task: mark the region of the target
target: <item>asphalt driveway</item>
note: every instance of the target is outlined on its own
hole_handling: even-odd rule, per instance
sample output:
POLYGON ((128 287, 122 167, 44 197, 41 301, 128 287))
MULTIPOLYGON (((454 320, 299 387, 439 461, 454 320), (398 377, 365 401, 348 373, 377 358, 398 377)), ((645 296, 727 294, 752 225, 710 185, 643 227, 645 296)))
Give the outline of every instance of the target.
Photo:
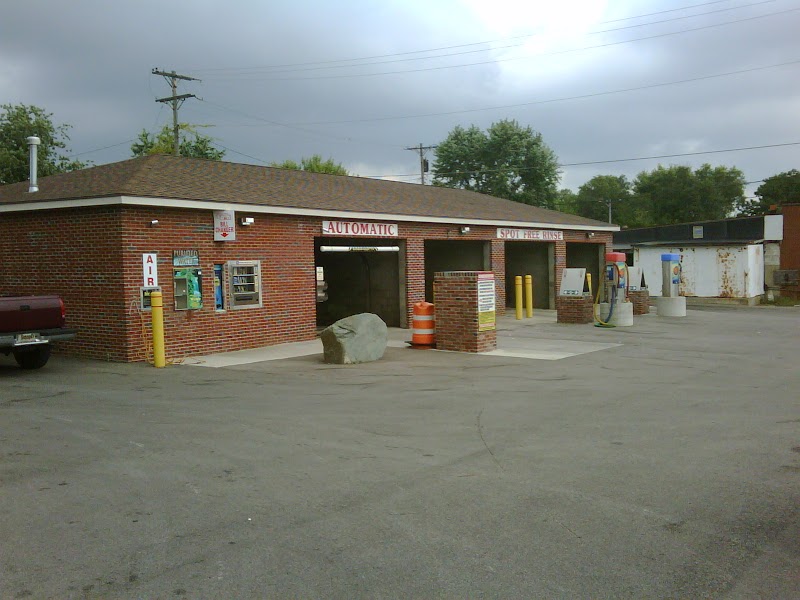
POLYGON ((644 598, 800 598, 800 308, 690 309, 686 319, 637 318, 635 327, 612 329, 501 320, 501 333, 509 348, 570 348, 558 360, 418 351, 391 346, 381 362, 351 366, 324 365, 316 355, 208 369, 179 364, 160 371, 143 364, 113 364, 56 357, 40 372, 24 372, 0 357, 0 598, 644 598))

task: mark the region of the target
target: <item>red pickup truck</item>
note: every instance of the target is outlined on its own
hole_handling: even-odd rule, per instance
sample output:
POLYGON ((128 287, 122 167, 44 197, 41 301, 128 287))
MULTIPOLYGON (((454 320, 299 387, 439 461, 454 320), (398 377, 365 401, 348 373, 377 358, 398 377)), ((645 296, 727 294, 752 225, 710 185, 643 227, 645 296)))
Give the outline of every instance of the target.
POLYGON ((0 297, 0 352, 6 355, 12 353, 17 363, 24 369, 38 369, 46 364, 50 356, 52 342, 73 339, 76 335, 75 331, 65 327, 65 309, 63 301, 57 296, 28 296, 24 297, 0 297))

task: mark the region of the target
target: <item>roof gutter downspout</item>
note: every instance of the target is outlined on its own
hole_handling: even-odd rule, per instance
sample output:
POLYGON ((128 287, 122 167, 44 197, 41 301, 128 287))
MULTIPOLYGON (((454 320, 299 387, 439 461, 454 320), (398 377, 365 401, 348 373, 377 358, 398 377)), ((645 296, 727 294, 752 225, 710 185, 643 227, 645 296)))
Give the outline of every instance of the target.
POLYGON ((38 166, 37 161, 38 155, 37 148, 40 143, 40 139, 35 136, 31 136, 26 139, 29 146, 30 184, 28 192, 33 193, 38 192, 37 177, 38 166))

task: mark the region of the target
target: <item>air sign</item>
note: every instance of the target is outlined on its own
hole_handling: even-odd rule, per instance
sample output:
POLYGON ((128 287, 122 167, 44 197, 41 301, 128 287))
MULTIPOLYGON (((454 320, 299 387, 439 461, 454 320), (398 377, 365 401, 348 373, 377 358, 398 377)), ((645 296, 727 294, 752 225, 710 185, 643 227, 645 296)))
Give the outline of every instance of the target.
POLYGON ((151 288, 158 287, 157 258, 157 253, 148 253, 142 254, 143 270, 143 286, 146 288, 151 288))

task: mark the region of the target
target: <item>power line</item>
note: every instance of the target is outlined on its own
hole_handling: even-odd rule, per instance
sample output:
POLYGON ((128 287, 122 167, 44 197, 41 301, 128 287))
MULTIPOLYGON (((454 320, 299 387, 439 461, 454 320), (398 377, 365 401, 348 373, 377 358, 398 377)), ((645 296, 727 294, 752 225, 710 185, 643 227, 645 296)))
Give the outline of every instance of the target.
POLYGON ((702 151, 687 153, 682 153, 650 156, 629 158, 571 163, 565 163, 559 164, 560 167, 579 166, 584 166, 598 164, 625 162, 654 159, 694 156, 721 153, 733 152, 784 147, 800 145, 800 142, 790 142, 788 143, 783 143, 755 146, 742 147, 718 150, 702 151))
POLYGON ((354 78, 436 71, 477 66, 530 59, 534 58, 567 54, 592 50, 656 39, 736 24, 798 11, 800 7, 783 11, 736 20, 677 31, 606 43, 564 50, 548 52, 525 56, 482 61, 471 63, 395 71, 384 71, 371 73, 357 74, 330 75, 311 77, 270 78, 264 78, 269 81, 297 81, 354 78))
POLYGON ((112 148, 132 143, 136 141, 135 139, 130 139, 122 142, 82 152, 73 154, 76 156, 80 156, 93 153, 112 148))
MULTIPOLYGON (((394 53, 351 58, 317 61, 248 67, 225 67, 201 69, 195 68, 191 70, 208 73, 223 71, 240 71, 276 69, 296 67, 305 67, 321 65, 328 65, 345 62, 356 62, 389 58, 464 48, 514 40, 535 37, 540 34, 526 34, 517 36, 456 45, 394 53)), ((719 4, 731 0, 715 0, 710 2, 706 2, 682 7, 605 21, 601 21, 600 24, 607 24, 626 21, 712 5, 719 4)), ((712 14, 708 12, 685 16, 680 18, 688 18, 712 14)), ((761 2, 722 10, 732 10, 764 3, 761 2)), ((641 24, 643 26, 661 23, 666 21, 658 21, 649 23, 641 24)), ((450 55, 441 55, 427 58, 437 58, 450 55)), ((770 2, 775 0, 766 0, 770 2)))
POLYGON ((597 97, 689 83, 776 68, 793 65, 800 64, 800 59, 787 62, 697 77, 687 79, 664 82, 614 90, 569 96, 514 104, 442 112, 372 118, 294 123, 293 125, 324 125, 345 124, 410 119, 452 115, 522 107, 597 97))
MULTIPOLYGON (((320 66, 280 70, 272 70, 264 75, 314 71, 379 65, 405 62, 420 61, 493 51, 521 47, 524 43, 513 44, 430 56, 385 60, 374 62, 365 62, 358 64, 351 64, 320 66)), ((666 23, 735 10, 752 7, 775 2, 777 0, 763 0, 754 3, 695 14, 655 21, 589 32, 585 35, 595 35, 614 32, 666 23)), ((242 71, 250 71, 261 70, 257 68, 242 68, 242 71)), ((532 34, 510 39, 518 39, 522 37, 533 37, 538 34, 532 34)), ((240 73, 244 76, 248 73, 240 73)))
POLYGON ((257 120, 273 126, 286 128, 287 129, 300 131, 313 136, 321 137, 325 137, 341 141, 354 142, 382 147, 389 147, 394 149, 398 146, 365 140, 361 140, 349 137, 344 137, 310 130, 296 125, 283 123, 254 115, 201 98, 198 98, 200 101, 215 107, 235 113, 247 118, 257 120))
POLYGON ((212 140, 211 144, 226 151, 249 158, 258 162, 268 165, 270 164, 269 162, 259 158, 233 149, 223 145, 218 142, 212 140))
MULTIPOLYGON (((657 34, 626 40, 610 42, 595 45, 510 58, 489 60, 451 65, 402 70, 398 71, 383 71, 368 73, 353 74, 323 75, 303 77, 264 77, 260 79, 267 81, 299 81, 354 78, 425 72, 462 68, 492 64, 573 53, 662 38, 747 22, 786 14, 800 11, 800 7, 720 23, 716 23, 672 32, 657 34)), ((765 0, 770 2, 774 0, 765 0)))
POLYGON ((664 10, 642 15, 611 20, 602 21, 601 24, 611 23, 629 20, 673 12, 710 5, 720 4, 731 0, 714 0, 714 1, 677 8, 664 10))
MULTIPOLYGON (((646 156, 589 161, 582 162, 560 163, 556 166, 562 167, 585 166, 626 162, 667 158, 672 158, 713 154, 754 150, 794 146, 800 145, 800 141, 794 142, 732 148, 715 150, 646 156)), ((460 171, 441 173, 436 173, 435 176, 448 176, 489 173, 505 171, 507 168, 501 169, 484 169, 476 171, 460 171)), ((375 178, 398 177, 411 177, 415 174, 391 174, 389 175, 378 175, 370 176, 375 178)), ((517 170, 521 171, 534 169, 539 167, 517 167, 517 170)))

